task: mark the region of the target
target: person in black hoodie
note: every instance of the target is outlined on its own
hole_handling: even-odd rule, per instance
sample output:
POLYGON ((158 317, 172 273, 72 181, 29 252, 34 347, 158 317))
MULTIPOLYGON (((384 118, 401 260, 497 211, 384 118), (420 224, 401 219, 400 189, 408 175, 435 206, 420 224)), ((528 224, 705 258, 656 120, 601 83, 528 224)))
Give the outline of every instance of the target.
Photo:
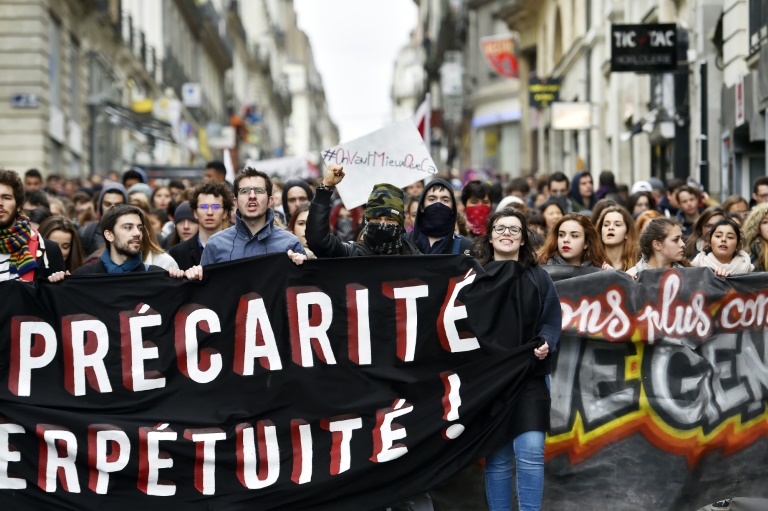
POLYGON ((312 190, 308 183, 302 179, 290 179, 285 184, 282 195, 282 203, 286 226, 290 222, 292 214, 299 205, 304 202, 311 202, 314 197, 312 190))
MULTIPOLYGON (((128 203, 128 195, 124 186, 118 183, 107 183, 103 188, 100 194, 98 202, 98 210, 99 218, 102 218, 106 211, 115 205, 128 203)), ((99 228, 99 222, 94 222, 81 228, 80 233, 79 232, 84 254, 88 259, 95 252, 105 246, 102 232, 99 228)))
POLYGON ((413 230, 406 235, 406 239, 412 243, 424 254, 451 254, 468 253, 473 241, 455 232, 457 213, 456 199, 451 185, 443 179, 436 179, 429 182, 420 197, 413 230))

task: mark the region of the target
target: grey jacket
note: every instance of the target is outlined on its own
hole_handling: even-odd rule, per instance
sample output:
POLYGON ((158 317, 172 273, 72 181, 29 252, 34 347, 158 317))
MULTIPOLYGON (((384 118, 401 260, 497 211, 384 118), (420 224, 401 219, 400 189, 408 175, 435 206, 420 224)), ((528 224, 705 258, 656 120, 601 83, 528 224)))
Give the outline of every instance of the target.
POLYGON ((253 236, 243 221, 240 212, 236 211, 236 224, 213 235, 205 245, 200 264, 203 266, 273 253, 292 251, 297 253, 306 254, 300 240, 289 232, 273 225, 274 215, 273 210, 268 210, 266 225, 253 236))

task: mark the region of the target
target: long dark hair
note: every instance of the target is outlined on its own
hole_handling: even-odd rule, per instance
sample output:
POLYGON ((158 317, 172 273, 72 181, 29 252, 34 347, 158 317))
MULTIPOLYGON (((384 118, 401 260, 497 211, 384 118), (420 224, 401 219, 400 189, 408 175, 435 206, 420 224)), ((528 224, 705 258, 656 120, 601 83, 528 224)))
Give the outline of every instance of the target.
MULTIPOLYGON (((680 223, 673 219, 662 217, 651 220, 641 235, 639 241, 641 253, 646 262, 650 261, 653 255, 653 241, 663 242, 668 236, 671 229, 676 226, 680 228, 680 223)), ((692 266, 685 256, 679 263, 683 266, 688 267, 692 266)))
POLYGON ((524 215, 516 210, 509 208, 494 213, 488 217, 486 224, 486 234, 476 238, 471 248, 471 252, 482 265, 484 265, 493 260, 494 251, 491 242, 492 230, 496 221, 502 218, 509 217, 516 217, 520 222, 522 228, 521 237, 521 245, 518 254, 518 262, 524 270, 537 264, 535 254, 532 246, 529 240, 529 233, 526 220, 524 215))
POLYGON ((617 213, 621 215, 627 230, 627 237, 622 247, 622 257, 621 255, 622 268, 615 268, 624 271, 626 271, 634 266, 639 261, 639 242, 635 227, 634 221, 628 210, 621 206, 616 205, 605 208, 602 212, 595 227, 597 231, 601 244, 605 251, 605 245, 602 238, 602 228, 605 221, 605 217, 610 213, 617 213))
POLYGON ((72 222, 68 219, 59 215, 46 218, 40 225, 38 229, 39 233, 44 237, 48 237, 50 233, 57 230, 71 234, 71 245, 69 254, 65 262, 66 268, 71 272, 77 269, 83 265, 83 260, 84 256, 82 247, 77 230, 72 222))
POLYGON ((734 231, 737 238, 737 245, 733 257, 744 247, 744 236, 740 227, 733 219, 726 217, 717 222, 707 234, 706 232, 705 239, 707 244, 704 248, 703 252, 708 253, 712 252, 711 241, 712 236, 717 228, 724 225, 730 226, 734 231))
POLYGON ((581 262, 590 261, 595 267, 600 268, 606 259, 602 246, 601 239, 595 227, 589 218, 578 213, 569 213, 561 218, 553 225, 548 234, 544 244, 538 251, 538 260, 540 264, 547 264, 547 261, 559 254, 558 247, 558 239, 560 226, 567 221, 574 221, 580 225, 584 231, 586 248, 581 258, 581 262))
POLYGON ((699 239, 705 239, 705 228, 710 219, 715 216, 727 216, 724 210, 718 206, 711 206, 704 209, 694 224, 691 233, 686 241, 685 254, 687 258, 695 257, 697 250, 696 246, 699 239))

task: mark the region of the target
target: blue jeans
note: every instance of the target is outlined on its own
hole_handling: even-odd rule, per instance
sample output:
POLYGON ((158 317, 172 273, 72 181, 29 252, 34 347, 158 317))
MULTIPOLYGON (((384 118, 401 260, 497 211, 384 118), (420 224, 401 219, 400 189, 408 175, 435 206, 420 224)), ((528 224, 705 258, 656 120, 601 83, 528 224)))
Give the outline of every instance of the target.
POLYGON ((519 511, 538 511, 541 506, 544 483, 544 451, 545 433, 540 431, 528 431, 518 436, 503 448, 487 457, 485 474, 486 494, 488 504, 490 511, 509 511, 512 507, 512 478, 516 464, 517 473, 516 482, 519 511))

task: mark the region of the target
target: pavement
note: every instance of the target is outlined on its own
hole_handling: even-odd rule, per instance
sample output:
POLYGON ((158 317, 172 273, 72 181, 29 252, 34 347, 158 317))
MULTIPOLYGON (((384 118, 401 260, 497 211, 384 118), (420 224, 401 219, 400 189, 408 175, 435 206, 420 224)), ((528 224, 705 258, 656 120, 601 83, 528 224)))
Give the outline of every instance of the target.
POLYGON ((443 484, 429 491, 432 498, 435 511, 488 511, 485 497, 484 474, 484 467, 478 462, 471 465, 443 484))

